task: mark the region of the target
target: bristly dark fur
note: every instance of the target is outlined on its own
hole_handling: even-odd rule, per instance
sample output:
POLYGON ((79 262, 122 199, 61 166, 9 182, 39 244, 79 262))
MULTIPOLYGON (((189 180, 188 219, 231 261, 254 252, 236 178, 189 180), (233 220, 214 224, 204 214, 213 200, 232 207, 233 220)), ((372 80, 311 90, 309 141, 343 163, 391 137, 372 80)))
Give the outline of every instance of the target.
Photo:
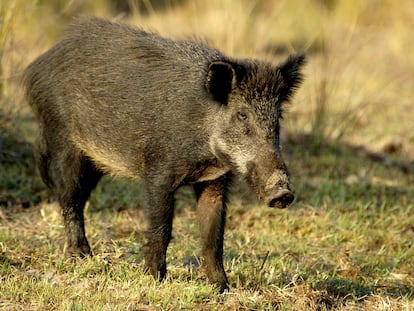
POLYGON ((280 102, 289 101, 291 96, 295 91, 301 84, 303 80, 303 74, 300 69, 306 64, 306 58, 304 54, 301 53, 299 54, 290 55, 286 61, 279 66, 279 70, 284 82, 280 87, 280 91, 279 100, 280 102))
POLYGON ((306 63, 306 58, 304 54, 295 54, 289 56, 288 59, 277 67, 273 67, 266 63, 249 61, 244 64, 245 72, 243 76, 239 77, 240 81, 239 87, 244 95, 247 96, 249 101, 257 99, 272 101, 273 100, 279 104, 289 100, 291 96, 300 85, 303 80, 303 75, 301 71, 302 66, 306 63))

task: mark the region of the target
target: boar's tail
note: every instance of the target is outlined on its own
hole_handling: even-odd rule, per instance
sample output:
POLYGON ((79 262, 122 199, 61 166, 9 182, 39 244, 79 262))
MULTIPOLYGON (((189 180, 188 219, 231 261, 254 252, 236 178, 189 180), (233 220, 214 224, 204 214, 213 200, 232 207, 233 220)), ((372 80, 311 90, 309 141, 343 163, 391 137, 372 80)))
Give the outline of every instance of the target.
POLYGON ((47 144, 44 138, 39 136, 38 140, 38 144, 36 150, 36 160, 39 171, 42 179, 48 188, 52 190, 54 187, 54 183, 50 173, 51 156, 47 150, 46 145, 47 144))

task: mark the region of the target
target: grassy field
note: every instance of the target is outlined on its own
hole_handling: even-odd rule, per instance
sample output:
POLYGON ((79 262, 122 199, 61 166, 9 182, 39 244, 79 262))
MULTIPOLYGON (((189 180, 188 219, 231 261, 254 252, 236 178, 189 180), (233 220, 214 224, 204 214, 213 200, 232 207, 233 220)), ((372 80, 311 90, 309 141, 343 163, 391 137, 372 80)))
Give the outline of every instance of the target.
POLYGON ((44 1, 6 0, 0 2, 0 310, 376 310, 414 310, 414 40, 414 7, 410 1, 260 0, 163 1, 130 1, 134 10, 129 14, 123 13, 108 1, 44 1), (87 235, 95 254, 93 258, 73 261, 62 256, 64 235, 59 209, 49 196, 34 166, 32 148, 37 126, 24 98, 19 82, 20 73, 32 60, 61 37, 64 27, 74 15, 83 13, 99 15, 135 24, 173 38, 201 37, 228 54, 241 57, 255 57, 277 62, 293 51, 306 51, 309 57, 304 84, 293 100, 283 124, 283 153, 291 173, 296 195, 296 202, 287 210, 272 210, 260 204, 242 181, 235 184, 231 195, 225 239, 225 266, 231 286, 231 291, 220 296, 197 268, 199 245, 193 194, 189 188, 183 188, 177 195, 177 210, 172 241, 167 256, 169 272, 166 282, 159 283, 143 273, 142 234, 145 228, 140 205, 140 185, 127 181, 103 180, 94 193, 86 209, 87 235))

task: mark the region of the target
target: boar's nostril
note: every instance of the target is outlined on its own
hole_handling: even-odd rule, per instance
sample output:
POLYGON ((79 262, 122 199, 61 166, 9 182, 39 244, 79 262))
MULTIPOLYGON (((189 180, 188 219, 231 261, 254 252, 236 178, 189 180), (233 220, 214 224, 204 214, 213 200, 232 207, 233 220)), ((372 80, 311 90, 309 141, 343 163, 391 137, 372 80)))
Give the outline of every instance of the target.
POLYGON ((282 191, 276 194, 276 196, 275 196, 268 201, 268 203, 269 207, 278 208, 285 208, 290 205, 293 201, 294 200, 294 196, 292 192, 288 190, 282 190, 282 191))

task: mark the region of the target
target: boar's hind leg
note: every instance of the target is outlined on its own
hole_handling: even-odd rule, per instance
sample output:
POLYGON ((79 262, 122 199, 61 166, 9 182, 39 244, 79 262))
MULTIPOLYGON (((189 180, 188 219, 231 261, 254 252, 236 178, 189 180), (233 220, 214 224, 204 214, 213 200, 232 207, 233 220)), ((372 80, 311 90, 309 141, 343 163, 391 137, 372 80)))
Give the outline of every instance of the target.
POLYGON ((149 272, 156 278, 161 281, 165 278, 167 270, 166 265, 166 254, 168 245, 171 239, 172 225, 174 210, 174 200, 173 193, 170 192, 171 187, 165 186, 157 185, 147 180, 146 184, 147 188, 147 203, 145 211, 148 221, 148 226, 146 234, 147 243, 144 248, 146 265, 149 272))
POLYGON ((83 212, 84 206, 89 197, 92 190, 94 189, 102 175, 102 173, 96 169, 93 163, 86 157, 74 150, 66 150, 67 152, 64 156, 60 153, 57 168, 60 175, 59 182, 55 185, 59 203, 61 207, 64 220, 66 235, 65 250, 65 254, 69 256, 79 256, 92 255, 91 250, 85 235, 84 220, 84 216, 83 212))
POLYGON ((223 240, 226 212, 226 204, 225 199, 228 179, 226 176, 214 181, 197 184, 194 187, 197 198, 197 209, 201 232, 202 246, 202 264, 210 281, 218 286, 221 292, 228 289, 228 282, 223 265, 223 240))

